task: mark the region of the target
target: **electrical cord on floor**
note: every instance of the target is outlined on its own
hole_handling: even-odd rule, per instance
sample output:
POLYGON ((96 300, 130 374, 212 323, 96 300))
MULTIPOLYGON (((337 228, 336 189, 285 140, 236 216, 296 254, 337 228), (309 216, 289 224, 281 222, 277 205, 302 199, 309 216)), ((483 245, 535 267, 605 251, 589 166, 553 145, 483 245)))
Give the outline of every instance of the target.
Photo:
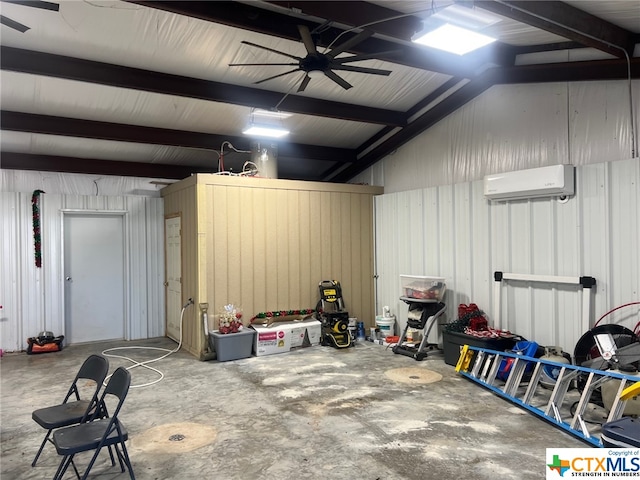
MULTIPOLYGON (((163 380, 164 374, 159 370, 148 365, 148 364, 157 362, 180 350, 182 344, 183 322, 183 318, 186 308, 194 303, 191 297, 186 304, 182 308, 180 316, 179 342, 177 347, 171 350, 169 349, 159 347, 139 346, 134 346, 116 347, 104 350, 102 354, 107 357, 117 358, 127 360, 134 363, 125 369, 130 370, 137 367, 143 367, 158 374, 160 376, 156 380, 144 384, 136 385, 131 385, 130 388, 139 388, 153 385, 163 380), (157 358, 141 362, 139 362, 127 356, 110 353, 114 351, 129 350, 127 349, 148 350, 163 351, 167 353, 157 358)), ((111 374, 104 379, 103 386, 107 386, 106 385, 111 376, 111 374)))

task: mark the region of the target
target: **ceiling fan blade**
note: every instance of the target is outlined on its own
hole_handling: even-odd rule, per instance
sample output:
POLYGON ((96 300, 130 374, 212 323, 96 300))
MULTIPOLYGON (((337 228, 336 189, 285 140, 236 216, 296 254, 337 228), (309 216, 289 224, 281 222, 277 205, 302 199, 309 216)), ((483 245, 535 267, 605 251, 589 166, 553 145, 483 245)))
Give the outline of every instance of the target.
POLYGON ((298 66, 298 64, 296 63, 230 63, 232 64, 228 64, 228 66, 298 66))
POLYGON ((339 45, 325 55, 330 58, 335 58, 339 54, 344 52, 350 49, 373 35, 373 31, 369 30, 364 30, 350 39, 339 45))
POLYGON ((350 56, 337 59, 334 59, 333 62, 341 64, 347 63, 364 60, 380 58, 381 57, 385 57, 396 54, 401 53, 401 50, 394 50, 390 51, 386 51, 382 52, 350 56))
POLYGON ((339 76, 334 72, 330 70, 327 70, 324 72, 326 76, 338 84, 343 88, 346 90, 352 88, 352 85, 347 82, 342 78, 339 76))
POLYGON ((303 60, 301 59, 303 58, 292 55, 276 50, 257 44, 251 42, 245 41, 241 41, 241 43, 258 48, 268 51, 291 58, 298 61, 303 60))
POLYGON ((297 92, 302 92, 305 90, 311 79, 308 75, 307 76, 306 74, 297 90, 297 92))
POLYGON ((272 76, 261 80, 256 82, 253 83, 255 84, 260 84, 267 81, 280 77, 296 72, 301 70, 300 68, 296 68, 296 69, 283 73, 272 76))
POLYGON ((330 68, 334 70, 355 72, 386 76, 390 75, 391 71, 387 70, 378 69, 363 67, 347 65, 330 65, 330 68))
POLYGON ((37 0, 1 0, 7 3, 17 4, 30 7, 43 9, 53 11, 59 11, 59 4, 52 2, 37 0))
POLYGON ((303 42, 308 54, 318 54, 317 49, 309 30, 309 28, 305 25, 298 25, 297 27, 303 42))
POLYGON ((10 19, 2 15, 0 15, 0 24, 4 25, 11 28, 23 33, 30 29, 30 27, 28 27, 20 23, 10 19))

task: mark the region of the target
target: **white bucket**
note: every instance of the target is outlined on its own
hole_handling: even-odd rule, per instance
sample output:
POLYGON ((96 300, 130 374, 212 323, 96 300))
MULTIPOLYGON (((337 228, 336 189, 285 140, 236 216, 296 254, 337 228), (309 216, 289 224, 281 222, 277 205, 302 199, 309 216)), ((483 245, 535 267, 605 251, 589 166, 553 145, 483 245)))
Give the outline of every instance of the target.
POLYGON ((376 325, 380 330, 383 337, 394 336, 395 334, 395 317, 396 316, 392 315, 388 317, 380 316, 376 316, 376 325))

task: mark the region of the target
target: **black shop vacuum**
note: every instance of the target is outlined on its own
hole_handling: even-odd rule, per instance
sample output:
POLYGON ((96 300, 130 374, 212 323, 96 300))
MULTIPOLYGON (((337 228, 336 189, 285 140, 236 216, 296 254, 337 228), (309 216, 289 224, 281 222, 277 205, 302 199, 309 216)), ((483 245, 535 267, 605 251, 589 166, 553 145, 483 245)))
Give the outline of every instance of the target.
POLYGON ((335 348, 347 348, 354 345, 352 341, 351 334, 348 328, 349 324, 349 314, 344 308, 344 304, 341 287, 339 282, 334 280, 326 280, 319 283, 320 300, 316 308, 316 317, 322 322, 322 339, 321 344, 327 346, 331 346, 335 348))

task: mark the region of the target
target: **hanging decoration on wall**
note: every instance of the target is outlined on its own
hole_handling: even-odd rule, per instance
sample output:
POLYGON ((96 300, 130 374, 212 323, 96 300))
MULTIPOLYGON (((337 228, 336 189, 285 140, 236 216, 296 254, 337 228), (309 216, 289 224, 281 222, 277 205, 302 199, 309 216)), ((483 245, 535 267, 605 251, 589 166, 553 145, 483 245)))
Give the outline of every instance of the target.
POLYGON ((41 238, 40 215, 40 194, 45 193, 43 190, 34 190, 32 197, 32 210, 33 232, 34 240, 35 262, 36 268, 41 268, 42 264, 42 249, 41 238))

